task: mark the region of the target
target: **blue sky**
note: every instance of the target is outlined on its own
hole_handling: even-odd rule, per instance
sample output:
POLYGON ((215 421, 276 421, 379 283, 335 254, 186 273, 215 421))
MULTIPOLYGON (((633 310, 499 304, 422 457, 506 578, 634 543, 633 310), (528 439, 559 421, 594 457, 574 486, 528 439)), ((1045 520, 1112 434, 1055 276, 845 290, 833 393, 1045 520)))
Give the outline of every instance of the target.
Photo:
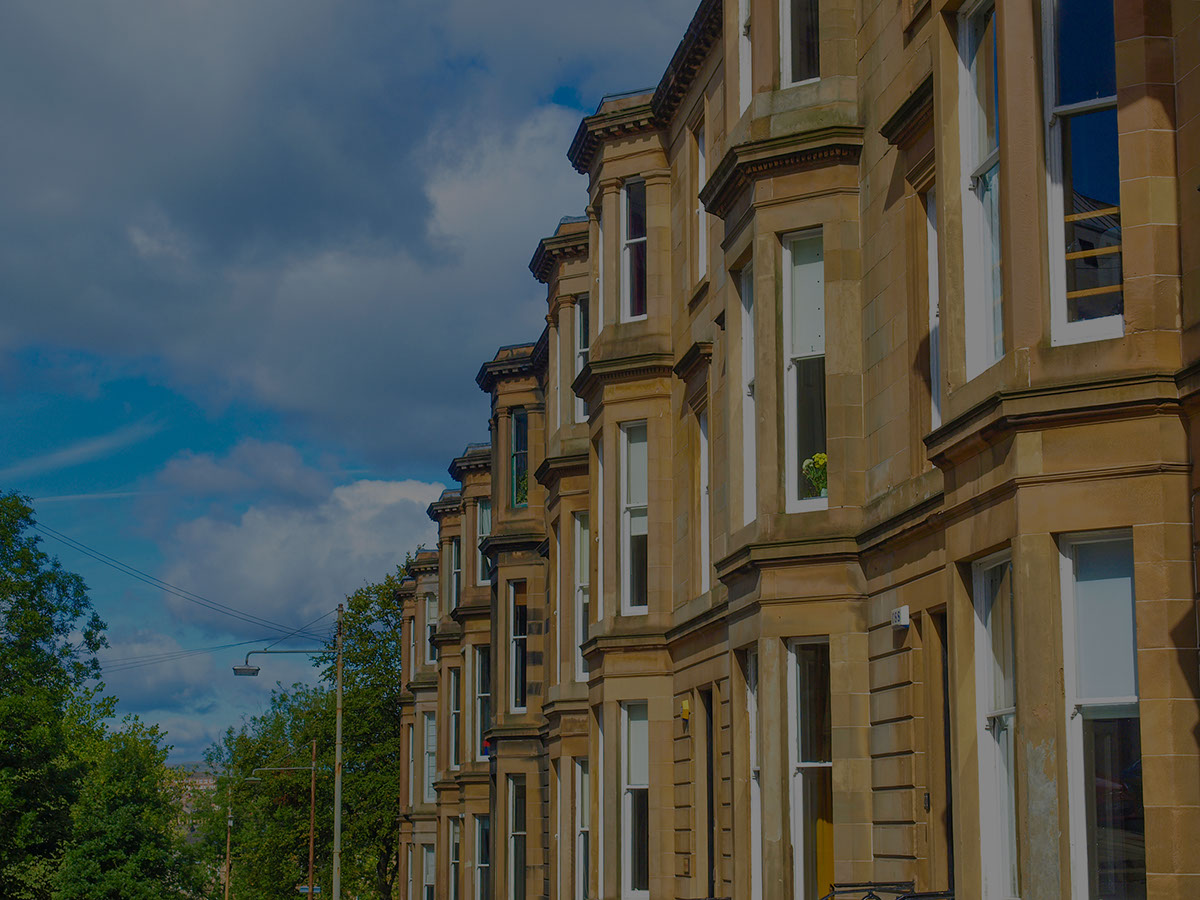
MULTIPOLYGON (((299 627, 327 612, 359 584, 379 579, 435 532, 423 510, 448 482, 447 463, 468 441, 486 438, 487 403, 473 379, 498 345, 535 338, 543 323, 544 293, 525 268, 539 238, 584 207, 586 184, 564 158, 574 129, 603 93, 655 85, 694 10, 694 0, 509 0, 449 0, 436 4, 350 0, 206 0, 49 3, 19 0, 0 7, 0 318, 0 488, 32 496, 40 523, 158 579, 273 622, 299 627)), ((256 680, 232 678, 235 648, 122 671, 117 660, 263 638, 267 630, 186 602, 51 539, 45 547, 86 578, 110 636, 108 685, 126 711, 166 727, 178 761, 194 759, 226 727, 261 708, 273 682, 307 676, 300 657, 277 657, 256 680)))

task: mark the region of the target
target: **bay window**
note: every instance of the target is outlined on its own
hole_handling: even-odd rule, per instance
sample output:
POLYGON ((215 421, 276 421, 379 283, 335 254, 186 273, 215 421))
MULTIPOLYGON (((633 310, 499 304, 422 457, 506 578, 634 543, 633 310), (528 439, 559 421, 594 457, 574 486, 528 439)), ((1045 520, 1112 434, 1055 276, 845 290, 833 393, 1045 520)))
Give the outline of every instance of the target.
POLYGON ((1142 785, 1133 547, 1127 532, 1071 536, 1062 541, 1062 582, 1064 602, 1064 653, 1067 720, 1072 882, 1074 900, 1129 900, 1146 897, 1145 814, 1142 785))
POLYGON ((491 669, 490 646, 483 645, 476 647, 476 676, 475 743, 477 760, 483 761, 490 757, 492 749, 490 742, 486 736, 492 725, 491 669))
POLYGON ((575 896, 581 900, 589 900, 590 845, 590 788, 589 765, 587 758, 576 759, 575 767, 575 896))
POLYGON ((792 512, 825 505, 827 486, 825 333, 826 327, 823 240, 820 231, 785 238, 783 329, 786 352, 784 391, 786 440, 787 452, 785 470, 787 481, 786 510, 792 512))
POLYGON ((626 182, 621 193, 621 210, 622 262, 621 285, 622 300, 621 315, 622 321, 631 321, 645 318, 647 311, 647 233, 646 210, 646 182, 640 180, 626 182))
POLYGON ((590 550, 591 542, 589 514, 585 511, 573 515, 574 535, 574 594, 575 644, 576 676, 577 680, 585 680, 588 675, 588 665, 582 653, 582 645, 588 640, 590 619, 590 550))
POLYGON ((460 900, 461 894, 461 821, 455 816, 449 819, 449 829, 448 842, 450 854, 449 858, 450 880, 450 900, 460 900))
POLYGON ((449 711, 450 733, 449 738, 450 748, 450 767, 455 769, 459 768, 461 761, 462 688, 461 681, 461 670, 457 667, 449 668, 449 711))
POLYGON ((450 562, 450 570, 448 590, 448 610, 452 611, 458 607, 461 597, 461 543, 459 537, 455 537, 450 540, 449 548, 450 562))
POLYGON ((627 898, 647 897, 649 888, 649 756, 648 705, 645 700, 621 703, 623 733, 622 788, 622 854, 623 896, 627 898))
POLYGON ((697 283, 707 275, 708 253, 707 212, 698 198, 707 178, 706 143, 704 124, 702 120, 692 133, 695 155, 695 169, 696 175, 694 188, 693 209, 695 228, 696 277, 697 283))
POLYGON ((965 281, 966 366, 968 379, 976 376, 1004 356, 1003 310, 1000 241, 999 199, 1000 165, 999 90, 996 15, 994 3, 986 0, 960 17, 960 50, 962 58, 960 100, 962 165, 965 182, 963 193, 963 226, 965 281))
POLYGON ((488 567, 488 559, 478 547, 486 537, 490 537, 491 527, 491 499, 480 499, 477 504, 477 521, 476 525, 477 533, 476 547, 478 551, 477 570, 477 584, 482 585, 489 583, 488 567))
MULTIPOLYGON (((590 347, 589 299, 586 295, 578 298, 575 308, 575 364, 573 374, 573 379, 578 377, 588 362, 590 347)), ((589 416, 588 404, 583 398, 576 396, 575 401, 575 422, 586 422, 589 416)))
POLYGON ((1015 631, 1011 560, 1004 554, 974 564, 976 705, 979 711, 980 825, 982 846, 995 849, 983 854, 983 895, 986 900, 1018 897, 1016 777, 1015 733, 1017 716, 1015 631))
POLYGON ((528 425, 527 412, 523 409, 513 409, 512 416, 510 460, 510 471, 511 475, 510 490, 511 506, 515 508, 528 506, 528 425))
POLYGON ((437 777, 437 756, 436 719, 434 713, 427 712, 423 714, 424 749, 424 769, 423 798, 425 803, 432 803, 436 801, 435 784, 437 777))
POLYGON ((511 712, 525 712, 527 703, 527 651, 528 629, 528 609, 526 599, 526 583, 522 581, 509 583, 511 618, 510 668, 511 674, 511 712))
POLYGON ((818 78, 820 74, 819 59, 819 0, 781 0, 781 88, 818 78))
POLYGON ((491 900, 491 848, 490 815, 475 815, 475 900, 491 900))
POLYGON ((827 641, 804 641, 793 644, 789 662, 791 668, 789 721, 790 793, 794 880, 797 900, 821 897, 830 892, 833 878, 832 755, 832 744, 829 646, 827 641))
POLYGON ((1122 237, 1119 181, 1114 12, 1112 0, 1047 0, 1043 3, 1046 93, 1048 198, 1051 242, 1052 341, 1059 344, 1116 337, 1123 333, 1122 237))
POLYGON ((508 859, 509 891, 508 895, 511 900, 526 900, 526 851, 527 829, 526 796, 526 780, 524 775, 509 775, 508 780, 509 808, 509 848, 508 859))
POLYGON ((422 900, 435 900, 435 849, 433 844, 422 844, 423 855, 422 882, 423 886, 422 895, 422 900))
POLYGON ((437 648, 435 642, 438 614, 438 604, 436 595, 431 593, 426 596, 425 626, 427 635, 425 664, 434 664, 437 660, 437 648))
POLYGON ((648 610, 648 465, 647 422, 623 423, 620 432, 622 447, 621 486, 621 532, 622 536, 620 562, 621 568, 622 614, 642 614, 648 610))
POLYGON ((756 488, 756 409, 755 390, 756 372, 753 270, 752 265, 747 265, 740 271, 741 315, 740 325, 741 335, 740 349, 741 363, 742 461, 743 471, 743 514, 742 523, 747 524, 756 518, 757 493, 756 488))

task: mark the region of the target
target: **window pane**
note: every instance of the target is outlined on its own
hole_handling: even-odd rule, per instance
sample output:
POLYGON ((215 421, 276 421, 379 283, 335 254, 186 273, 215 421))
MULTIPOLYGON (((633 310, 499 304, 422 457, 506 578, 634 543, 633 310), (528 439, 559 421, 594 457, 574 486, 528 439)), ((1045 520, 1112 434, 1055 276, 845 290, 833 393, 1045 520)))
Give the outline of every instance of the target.
POLYGON ((1097 98, 1115 96, 1115 48, 1114 9, 1112 0, 1057 0, 1057 41, 1058 105, 1064 105, 1097 98))
POLYGON ((649 850, 648 846, 649 828, 648 803, 648 788, 630 790, 631 819, 630 876, 630 887, 634 890, 649 890, 649 850))
POLYGON ((833 874, 832 787, 832 767, 814 767, 802 771, 803 836, 804 840, 803 853, 805 889, 804 896, 813 898, 824 897, 831 889, 833 874))
POLYGON ((1120 205, 1118 164, 1117 113, 1115 108, 1064 118, 1061 125, 1065 242, 1066 248, 1068 321, 1079 321, 1123 313, 1120 205))
POLYGON ((626 782, 632 785, 648 785, 648 708, 645 702, 626 704, 627 739, 626 754, 627 775, 626 782))
POLYGON ((804 471, 804 463, 819 453, 826 454, 826 413, 825 358, 821 356, 798 360, 794 365, 796 376, 797 471, 799 480, 798 497, 803 498, 820 496, 825 486, 821 475, 822 467, 810 467, 810 474, 806 475, 804 471))
POLYGON ((511 781, 512 795, 512 818, 511 829, 515 832, 524 832, 526 828, 526 789, 524 776, 513 777, 511 781))
POLYGON ((819 45, 818 4, 817 0, 790 0, 791 50, 791 81, 796 82, 819 77, 819 45))
POLYGON ((1084 720, 1084 741, 1089 867, 1089 897, 1122 900, 1146 897, 1145 831, 1140 740, 1140 724, 1138 717, 1106 720, 1084 720))
POLYGON ((629 605, 636 607, 648 606, 648 550, 647 513, 643 510, 632 513, 630 525, 631 530, 629 551, 630 555, 630 590, 629 605))
POLYGON ((646 264, 647 246, 645 240, 628 246, 629 269, 627 275, 629 282, 628 292, 629 296, 629 317, 636 317, 646 315, 646 264))
POLYGON ((577 336, 577 349, 585 351, 589 348, 590 342, 589 301, 587 297, 578 299, 576 308, 577 336))
POLYGON ((647 428, 645 423, 626 427, 627 454, 626 497, 628 504, 635 506, 647 504, 648 471, 647 428))
POLYGON ((976 122, 976 145, 975 163, 980 162, 999 146, 998 137, 998 74, 996 44, 995 11, 993 7, 972 16, 970 24, 970 38, 972 50, 971 71, 977 105, 976 122))
POLYGON ((829 648, 827 644, 802 644, 796 649, 797 672, 797 761, 802 762, 828 762, 832 760, 831 741, 829 648))
POLYGON ((999 189, 999 162, 979 177, 976 190, 982 211, 980 219, 981 235, 981 249, 984 255, 984 267, 983 276, 985 280, 984 298, 988 303, 991 321, 992 351, 995 359, 1002 357, 1004 352, 1003 334, 1001 262, 1000 248, 999 189))
POLYGON ((820 235, 794 240, 790 244, 791 270, 791 317, 790 354, 791 358, 825 354, 825 329, 823 239, 820 235))
POLYGON ((1138 695, 1134 611, 1132 543, 1127 540, 1075 544, 1075 622, 1077 699, 1132 697, 1138 695))
POLYGON ((1012 612, 1011 561, 1006 561, 987 570, 984 574, 986 625, 992 653, 992 709, 999 710, 1014 707, 1016 703, 1015 680, 1014 630, 1012 612))
POLYGON ((646 183, 639 181, 626 184, 626 233, 625 238, 628 240, 646 237, 646 183))

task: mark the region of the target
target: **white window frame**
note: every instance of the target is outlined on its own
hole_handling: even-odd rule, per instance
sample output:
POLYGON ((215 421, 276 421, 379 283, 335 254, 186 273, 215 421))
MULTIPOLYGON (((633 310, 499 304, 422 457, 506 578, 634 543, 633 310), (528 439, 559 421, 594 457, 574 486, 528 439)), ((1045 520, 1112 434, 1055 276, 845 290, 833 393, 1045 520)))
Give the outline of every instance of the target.
POLYGON ((509 657, 509 681, 510 713, 523 713, 527 711, 528 693, 528 586, 523 580, 508 581, 510 650, 509 657), (526 614, 525 631, 522 635, 516 632, 516 587, 519 583, 526 586, 525 605, 526 614), (523 673, 525 677, 525 703, 517 704, 517 666, 518 646, 523 652, 523 673))
POLYGON ((524 856, 525 862, 520 877, 527 880, 530 848, 528 841, 528 782, 524 774, 507 775, 508 801, 507 807, 508 815, 508 852, 507 857, 508 897, 515 897, 518 874, 516 870, 516 839, 522 836, 525 840, 524 856), (517 779, 520 779, 526 807, 524 811, 525 828, 522 832, 515 829, 515 813, 518 808, 516 792, 517 779))
MULTIPOLYGON (((792 294, 793 244, 816 240, 821 242, 822 286, 821 309, 824 320, 828 323, 827 284, 824 276, 825 260, 823 228, 813 228, 784 235, 782 241, 784 256, 783 260, 782 331, 784 369, 783 390, 785 417, 785 511, 790 514, 829 508, 828 497, 800 498, 798 489, 801 476, 796 437, 798 396, 795 381, 796 360, 820 357, 827 360, 825 334, 821 335, 821 353, 797 353, 790 345, 792 336, 793 300, 792 294)), ((828 420, 826 420, 827 445, 824 451, 828 456, 828 420)))
MULTIPOLYGON (((987 296, 986 288, 990 281, 986 276, 992 251, 985 239, 985 210, 977 188, 981 178, 996 168, 997 205, 1003 172, 1000 146, 984 155, 976 143, 980 111, 976 102, 971 61, 977 49, 972 44, 971 21, 995 6, 995 0, 981 0, 966 7, 960 12, 958 26, 959 48, 959 110, 962 169, 962 220, 965 294, 965 354, 967 379, 973 379, 1003 358, 1007 350, 1003 334, 1004 298, 1004 276, 1002 270, 998 273, 1000 300, 987 296), (1001 334, 996 335, 995 302, 1000 306, 1001 334)), ((1000 231, 999 206, 995 230, 1000 231)), ((999 27, 998 17, 994 27, 999 27)))
POLYGON ((491 884, 491 855, 490 839, 491 835, 490 820, 490 814, 474 815, 475 822, 475 845, 474 864, 475 874, 473 890, 475 900, 491 900, 491 891, 484 891, 484 877, 486 873, 489 888, 491 884))
POLYGON ((462 756, 461 750, 462 732, 462 673, 460 667, 450 667, 449 672, 449 696, 448 700, 450 729, 449 740, 449 768, 455 770, 460 768, 462 756))
MULTIPOLYGON (((1087 833, 1087 791, 1084 785, 1085 761, 1083 726, 1086 719, 1140 718, 1140 685, 1135 695, 1082 700, 1078 698, 1076 632, 1075 549, 1084 544, 1123 541, 1133 544, 1132 533, 1128 528, 1067 534, 1060 536, 1060 582, 1063 607, 1063 665, 1067 746, 1069 838, 1072 893, 1073 900, 1088 900, 1090 863, 1087 833)), ((1134 617, 1134 677, 1137 682, 1136 645, 1136 586, 1129 610, 1134 617)))
POLYGON ((414 845, 410 843, 407 848, 407 862, 406 895, 409 900, 414 900, 414 890, 415 874, 414 870, 415 864, 415 860, 414 845))
POLYGON ((491 534, 492 507, 490 498, 480 498, 476 504, 476 528, 477 570, 477 585, 485 585, 490 584, 490 578, 488 572, 488 561, 486 556, 478 549, 481 542, 491 534), (483 530, 483 509, 487 509, 487 531, 483 530))
POLYGON ((596 545, 597 570, 596 589, 592 604, 597 625, 602 621, 604 605, 605 545, 604 526, 605 504, 604 500, 606 489, 604 457, 604 436, 602 432, 596 443, 597 462, 596 515, 594 519, 598 524, 592 538, 596 545))
POLYGON ((457 609, 461 600, 462 571, 461 554, 461 541, 459 537, 451 537, 449 546, 451 562, 450 571, 449 599, 448 607, 450 611, 457 609))
MULTIPOLYGON (((1006 564, 1010 565, 1009 582, 1011 587, 1013 575, 1011 551, 1007 549, 976 561, 972 567, 976 705, 981 846, 992 849, 983 854, 980 876, 983 900, 1016 900, 1006 884, 1011 867, 1015 866, 1019 834, 1005 826, 1003 811, 1007 809, 1012 823, 1016 823, 1015 774, 1012 789, 1000 779, 1001 755, 996 732, 1008 730, 1012 736, 1010 753, 1015 754, 1017 746, 1015 735, 1018 724, 1018 708, 992 709, 991 702, 993 692, 991 607, 981 616, 980 606, 986 599, 985 574, 997 567, 1006 564)), ((1018 656, 1014 624, 1014 666, 1018 656)), ((1016 608, 1015 590, 1011 603, 1014 615, 1016 608)), ((1014 686, 1018 676, 1014 671, 1014 686)))
MULTIPOLYGON (((820 52, 818 48, 818 75, 796 81, 791 81, 792 57, 791 28, 791 0, 780 0, 779 7, 780 39, 780 87, 785 88, 814 83, 820 80, 819 68, 820 52)), ((818 46, 820 42, 820 36, 818 36, 818 46)))
POLYGON ((436 858, 435 845, 424 843, 422 847, 422 900, 435 900, 436 882, 436 858))
MULTIPOLYGON (((577 298, 574 310, 574 365, 572 382, 577 378, 589 361, 590 347, 590 297, 585 294, 577 298)), ((576 395, 574 405, 574 418, 576 423, 587 423, 589 416, 586 400, 576 395)))
POLYGON ((590 517, 587 509, 572 514, 572 524, 574 535, 574 587, 575 653, 575 677, 577 681, 583 682, 587 680, 589 675, 588 665, 582 651, 582 646, 589 630, 590 594, 590 550, 591 544, 590 517))
POLYGON ((462 871, 461 850, 461 844, 462 824, 459 815, 452 815, 448 821, 449 872, 450 882, 450 900, 461 900, 461 875, 462 871))
POLYGON ((1047 210, 1049 245, 1051 309, 1051 344, 1057 346, 1117 338, 1124 335, 1124 316, 1120 314, 1070 323, 1067 316, 1066 251, 1063 241, 1064 202, 1062 160, 1062 120, 1074 114, 1117 108, 1117 95, 1060 106, 1055 104, 1058 85, 1056 12, 1058 7, 1058 0, 1042 0, 1043 25, 1043 68, 1047 193, 1047 210))
MULTIPOLYGON (((805 880, 804 851, 805 842, 803 798, 803 775, 806 770, 825 768, 832 769, 833 761, 801 761, 798 757, 798 752, 801 724, 798 715, 798 689, 799 679, 798 652, 801 647, 830 644, 826 636, 815 636, 795 639, 788 642, 787 678, 788 798, 792 832, 792 859, 795 896, 799 899, 805 880)), ((829 664, 832 671, 832 657, 829 664)))
MULTIPOLYGON (((597 707, 597 790, 595 795, 597 816, 597 834, 603 836, 605 832, 604 800, 605 796, 605 765, 606 757, 604 708, 602 704, 597 707)), ((602 836, 597 845, 597 897, 605 897, 605 842, 602 836)))
POLYGON ((417 799, 415 795, 416 748, 415 747, 415 729, 413 724, 407 725, 407 734, 409 749, 408 781, 407 785, 408 791, 408 802, 410 807, 417 806, 417 799))
POLYGON ((494 689, 491 670, 491 645, 477 645, 475 649, 475 691, 476 697, 474 707, 475 720, 473 738, 473 755, 478 762, 486 762, 490 756, 483 752, 485 729, 484 703, 488 708, 488 720, 494 716, 494 689), (487 691, 483 691, 483 680, 485 671, 487 675, 487 691))
POLYGON ((739 29, 738 42, 739 88, 739 115, 744 114, 750 105, 753 96, 752 39, 750 0, 738 0, 738 25, 739 29))
POLYGON ((940 301, 938 222, 936 186, 932 186, 925 194, 923 201, 926 223, 927 291, 929 330, 928 344, 929 348, 930 400, 931 406, 931 429, 937 429, 942 423, 940 301))
POLYGON ((646 205, 646 235, 639 238, 628 238, 628 189, 635 184, 646 184, 645 179, 635 178, 624 181, 620 189, 621 260, 621 322, 643 321, 648 317, 649 305, 649 263, 648 244, 649 222, 649 198, 647 190, 646 205), (636 244, 645 244, 647 248, 646 261, 646 312, 634 316, 631 311, 632 296, 630 289, 630 249, 636 244))
POLYGON ((416 643, 417 624, 416 607, 417 605, 414 601, 413 608, 413 615, 408 618, 409 628, 409 651, 408 655, 409 665, 409 679, 415 678, 417 666, 418 665, 416 643))
POLYGON ((697 413, 698 463, 699 541, 698 553, 699 569, 699 594, 708 593, 711 586, 711 525, 710 504, 711 482, 708 410, 706 406, 697 413))
POLYGON ((604 329, 605 269, 604 262, 606 250, 605 246, 602 207, 604 198, 603 190, 599 195, 599 202, 596 213, 597 239, 597 246, 596 294, 597 300, 595 333, 598 335, 604 329))
POLYGON ((705 123, 702 117, 692 132, 695 148, 696 174, 695 195, 693 199, 696 234, 696 280, 698 284, 708 276, 708 242, 707 211, 698 197, 708 178, 705 123))
MULTIPOLYGON (((650 784, 635 783, 629 782, 629 707, 640 706, 646 707, 647 738, 650 720, 648 700, 628 700, 620 702, 621 724, 620 782, 621 786, 621 850, 622 900, 648 900, 649 890, 635 890, 632 886, 632 855, 633 851, 632 804, 633 790, 643 790, 647 791, 647 816, 649 820, 651 806, 649 802, 650 784)), ((646 754, 647 771, 650 767, 650 741, 647 739, 646 754)), ((647 835, 648 842, 653 829, 648 822, 647 835)), ((647 846, 648 857, 650 852, 647 846)))
POLYGON ((762 878, 763 849, 762 844, 762 794, 759 737, 758 672, 758 650, 752 647, 746 654, 746 699, 750 800, 749 804, 751 900, 763 900, 762 878))
POLYGON ((649 614, 649 554, 650 546, 649 535, 650 519, 649 515, 650 451, 649 420, 639 420, 620 423, 620 460, 621 551, 619 557, 621 572, 621 615, 626 616, 645 615, 649 614), (636 606, 631 603, 632 589, 632 516, 640 511, 645 514, 647 531, 647 601, 645 606, 636 606), (644 428, 646 433, 647 480, 645 505, 635 505, 629 502, 629 432, 636 428, 644 428))
POLYGON ((436 795, 435 784, 438 776, 437 757, 437 741, 436 714, 432 712, 424 712, 423 718, 424 757, 423 782, 423 800, 427 804, 436 802, 436 795))
POLYGON ((589 763, 586 757, 574 759, 575 816, 574 864, 575 878, 575 896, 580 900, 588 900, 589 873, 591 852, 590 829, 591 794, 589 763))
POLYGON ((436 646, 433 640, 437 628, 438 602, 436 594, 430 593, 425 595, 425 629, 426 633, 425 650, 425 665, 434 665, 438 659, 436 646))
POLYGON ((752 264, 748 264, 740 271, 740 321, 741 335, 740 350, 742 377, 741 384, 743 495, 743 525, 751 523, 757 517, 756 402, 756 355, 754 273, 752 264))

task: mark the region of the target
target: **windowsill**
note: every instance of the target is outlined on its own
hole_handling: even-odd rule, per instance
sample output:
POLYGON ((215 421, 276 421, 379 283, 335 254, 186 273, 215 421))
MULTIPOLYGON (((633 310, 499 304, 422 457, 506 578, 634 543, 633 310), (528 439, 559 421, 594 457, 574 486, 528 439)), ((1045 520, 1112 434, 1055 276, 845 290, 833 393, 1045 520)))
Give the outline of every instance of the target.
POLYGON ((821 81, 820 75, 815 77, 795 82, 784 83, 781 78, 780 86, 780 90, 788 90, 794 88, 815 84, 821 81))
POLYGON ((829 503, 828 497, 815 497, 801 500, 793 500, 788 502, 786 512, 790 514, 803 513, 828 509, 829 503))
POLYGON ((709 277, 706 273, 696 284, 688 301, 688 305, 689 309, 698 303, 707 294, 710 281, 709 277))
POLYGON ((639 608, 625 607, 623 606, 620 612, 621 617, 632 617, 649 616, 649 606, 639 608))
POLYGON ((624 317, 619 320, 621 324, 633 323, 645 321, 648 319, 648 314, 644 314, 640 316, 628 317, 624 317))
POLYGON ((1051 346, 1062 346, 1116 339, 1124 336, 1124 316, 1117 315, 1081 322, 1052 326, 1051 346))

